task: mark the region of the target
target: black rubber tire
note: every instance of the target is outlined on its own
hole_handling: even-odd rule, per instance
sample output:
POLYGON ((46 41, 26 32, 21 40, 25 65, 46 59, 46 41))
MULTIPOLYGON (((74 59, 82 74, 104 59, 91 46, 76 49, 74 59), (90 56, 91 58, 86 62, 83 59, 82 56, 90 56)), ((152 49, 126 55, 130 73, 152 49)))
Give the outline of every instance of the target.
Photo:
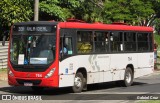
POLYGON ((83 80, 83 91, 87 91, 87 78, 83 78, 84 82, 83 80))
POLYGON ((35 91, 40 92, 44 90, 44 87, 33 86, 31 87, 33 91, 35 91))
MULTIPOLYGON (((79 93, 82 92, 84 86, 84 77, 83 77, 83 74, 81 72, 79 72, 75 75, 75 78, 78 77, 80 78, 81 86, 80 87, 78 87, 75 85, 75 82, 74 82, 74 85, 73 85, 72 90, 74 93, 79 93)), ((75 80, 74 81, 75 81, 75 80)))
POLYGON ((131 68, 129 67, 127 67, 125 73, 123 84, 123 86, 127 87, 132 85, 133 84, 133 80, 134 76, 131 68), (132 79, 128 82, 127 83, 127 78, 128 72, 130 74, 131 78, 132 79))

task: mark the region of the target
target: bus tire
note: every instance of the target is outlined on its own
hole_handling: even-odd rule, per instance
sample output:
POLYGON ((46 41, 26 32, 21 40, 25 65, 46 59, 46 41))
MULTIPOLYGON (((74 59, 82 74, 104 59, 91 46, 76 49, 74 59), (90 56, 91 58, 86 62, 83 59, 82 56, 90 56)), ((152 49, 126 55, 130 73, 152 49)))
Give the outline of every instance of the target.
POLYGON ((44 90, 44 87, 33 86, 31 87, 33 91, 39 91, 39 92, 44 90))
POLYGON ((79 73, 76 73, 74 80, 74 84, 72 88, 73 92, 75 93, 79 93, 83 90, 84 82, 84 78, 82 73, 81 72, 77 72, 79 73))
POLYGON ((127 87, 132 85, 133 81, 133 73, 130 67, 127 67, 125 71, 124 79, 123 84, 123 86, 127 87))

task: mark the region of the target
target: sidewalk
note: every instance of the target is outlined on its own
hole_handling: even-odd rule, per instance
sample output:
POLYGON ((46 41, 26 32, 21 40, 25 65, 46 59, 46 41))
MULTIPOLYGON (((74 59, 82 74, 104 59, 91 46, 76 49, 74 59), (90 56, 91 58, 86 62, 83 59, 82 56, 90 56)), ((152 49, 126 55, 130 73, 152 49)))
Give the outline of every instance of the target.
POLYGON ((0 81, 7 81, 8 80, 7 75, 7 70, 0 70, 0 81))

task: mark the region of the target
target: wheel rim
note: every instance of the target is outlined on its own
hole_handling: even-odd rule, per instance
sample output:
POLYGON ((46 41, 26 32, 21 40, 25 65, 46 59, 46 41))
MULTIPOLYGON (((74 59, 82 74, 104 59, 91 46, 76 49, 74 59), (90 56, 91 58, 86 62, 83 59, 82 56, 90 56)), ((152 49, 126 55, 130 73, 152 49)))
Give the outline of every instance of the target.
POLYGON ((74 82, 76 87, 79 88, 81 87, 82 83, 82 81, 80 77, 75 77, 75 81, 74 82))
POLYGON ((126 82, 129 83, 131 82, 131 77, 132 79, 131 74, 129 71, 126 75, 126 82))

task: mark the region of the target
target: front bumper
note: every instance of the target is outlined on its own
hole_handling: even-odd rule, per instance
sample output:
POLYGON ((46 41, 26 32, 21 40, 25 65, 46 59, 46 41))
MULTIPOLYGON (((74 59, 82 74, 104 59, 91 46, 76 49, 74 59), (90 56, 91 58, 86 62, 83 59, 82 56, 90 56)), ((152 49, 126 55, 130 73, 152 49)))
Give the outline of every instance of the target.
POLYGON ((48 87, 59 87, 58 83, 59 85, 58 79, 59 81, 59 76, 53 76, 50 78, 21 78, 8 76, 8 84, 14 86, 24 86, 24 83, 32 83, 33 85, 33 86, 48 87))

